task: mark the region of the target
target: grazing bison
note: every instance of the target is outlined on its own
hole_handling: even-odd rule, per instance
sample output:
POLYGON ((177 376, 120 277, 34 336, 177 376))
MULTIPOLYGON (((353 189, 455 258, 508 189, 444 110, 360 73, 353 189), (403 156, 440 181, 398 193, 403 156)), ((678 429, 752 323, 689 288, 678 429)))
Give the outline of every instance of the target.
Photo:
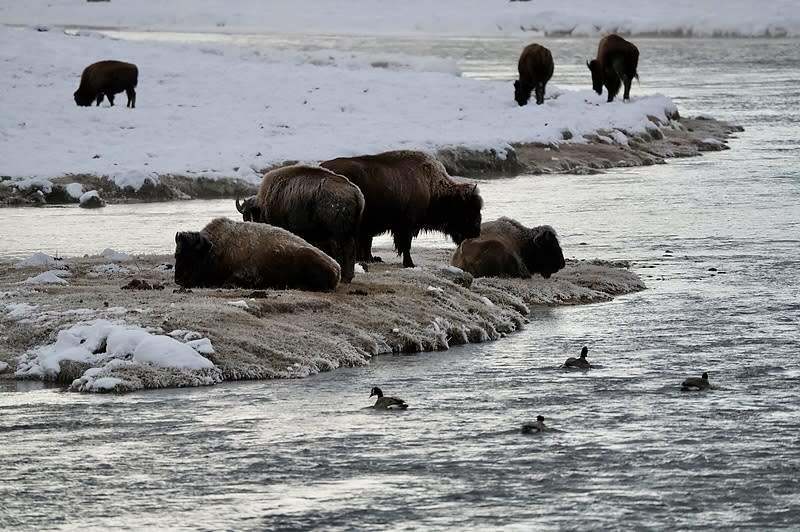
POLYGON ((104 95, 108 98, 110 105, 114 106, 114 95, 125 90, 128 99, 126 107, 135 108, 136 95, 135 91, 138 81, 138 69, 136 65, 119 61, 107 60, 94 63, 85 68, 82 74, 79 87, 74 94, 74 100, 78 106, 90 106, 94 100, 99 107, 104 95))
POLYGON ((552 55, 549 49, 535 43, 529 45, 524 48, 519 58, 518 64, 519 80, 514 81, 515 99, 519 106, 523 106, 528 103, 531 93, 535 90, 536 104, 543 104, 546 85, 553 75, 554 67, 552 55))
POLYGON ((358 234, 365 203, 361 190, 345 177, 324 168, 299 165, 293 165, 273 170, 265 175, 257 195, 254 213, 260 217, 253 219, 289 230, 316 246, 336 260, 341 267, 341 281, 349 283, 354 276, 358 234))
POLYGON ((281 228, 262 224, 237 222, 224 218, 215 218, 200 232, 176 232, 175 273, 175 282, 184 287, 210 287, 233 286, 248 288, 294 288, 317 291, 327 291, 334 290, 340 278, 340 267, 333 259, 301 238, 281 228))
POLYGON ((612 102, 619 91, 620 85, 624 84, 623 100, 629 100, 631 83, 634 78, 638 79, 637 71, 639 52, 635 45, 615 34, 604 36, 600 41, 596 59, 586 63, 591 72, 593 88, 597 94, 601 94, 604 84, 608 94, 607 102, 612 102))
POLYGON ((262 216, 260 210, 257 206, 257 194, 246 198, 240 203, 238 196, 235 202, 238 213, 242 213, 243 221, 247 221, 260 222, 262 216))
POLYGON ((411 241, 421 230, 442 232, 451 237, 456 244, 460 243, 466 238, 477 236, 480 231, 482 200, 475 184, 459 184, 452 180, 441 163, 428 154, 416 151, 388 151, 380 154, 338 158, 323 162, 322 166, 347 177, 361 189, 366 202, 360 231, 358 259, 366 261, 379 261, 379 257, 372 257, 371 250, 373 237, 389 231, 393 234, 395 248, 398 254, 402 254, 404 267, 415 267, 410 254, 411 241))
POLYGON ((513 219, 503 217, 495 221, 482 224, 480 237, 464 240, 454 252, 451 263, 477 277, 508 277, 529 278, 534 273, 540 273, 545 279, 565 266, 564 257, 555 232, 551 226, 540 226, 528 229, 513 219))

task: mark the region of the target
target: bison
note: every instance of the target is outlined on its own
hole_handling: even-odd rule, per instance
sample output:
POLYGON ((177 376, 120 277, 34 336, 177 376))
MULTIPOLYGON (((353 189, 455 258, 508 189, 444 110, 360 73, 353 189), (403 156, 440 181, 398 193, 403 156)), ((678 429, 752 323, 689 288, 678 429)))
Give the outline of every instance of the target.
POLYGON ((340 267, 333 259, 301 238, 283 229, 269 225, 246 222, 235 222, 226 218, 215 218, 200 232, 176 232, 175 271, 175 282, 185 288, 234 286, 246 288, 294 288, 316 291, 333 291, 340 280, 340 267))
POLYGON ((637 46, 615 34, 604 36, 600 41, 596 59, 586 63, 591 72, 593 88, 597 94, 601 94, 604 84, 608 94, 607 102, 612 102, 619 91, 620 85, 624 84, 623 100, 629 100, 631 83, 634 78, 638 79, 637 71, 639 52, 637 46))
POLYGON ((524 48, 519 58, 518 64, 519 80, 514 81, 515 99, 519 106, 523 106, 527 104, 530 98, 531 92, 535 90, 536 103, 540 105, 544 102, 545 89, 547 82, 551 79, 554 69, 554 63, 550 50, 538 44, 534 43, 529 45, 524 48))
POLYGON ((533 273, 539 273, 546 279, 566 265, 556 233, 552 227, 545 225, 529 229, 513 219, 503 217, 495 221, 482 224, 480 236, 463 241, 454 252, 451 263, 477 277, 507 277, 530 278, 533 273))
POLYGON ((403 267, 415 267, 410 253, 411 241, 422 231, 439 231, 450 236, 456 244, 479 234, 483 201, 475 184, 460 184, 452 180, 441 163, 431 156, 422 152, 399 150, 370 155, 337 158, 321 163, 323 167, 345 176, 361 189, 366 202, 360 231, 358 258, 365 261, 377 261, 381 259, 371 255, 372 237, 388 232, 392 233, 397 254, 403 256, 403 267))
POLYGON ((340 264, 342 281, 349 283, 354 276, 359 229, 365 204, 364 197, 358 187, 343 176, 324 168, 300 165, 277 168, 264 176, 257 195, 252 216, 254 221, 259 221, 287 229, 313 244, 332 257, 340 264))
POLYGON ((250 221, 257 222, 261 221, 261 214, 260 210, 257 206, 257 195, 253 195, 244 199, 241 203, 238 197, 236 198, 235 203, 237 210, 242 216, 244 221, 250 221))
POLYGON ((107 60, 94 63, 85 68, 82 74, 79 87, 74 94, 74 100, 78 106, 90 106, 94 100, 99 107, 105 95, 109 99, 110 106, 114 106, 114 95, 125 90, 127 97, 127 107, 135 108, 136 96, 135 88, 138 82, 138 69, 135 64, 112 60, 107 60))

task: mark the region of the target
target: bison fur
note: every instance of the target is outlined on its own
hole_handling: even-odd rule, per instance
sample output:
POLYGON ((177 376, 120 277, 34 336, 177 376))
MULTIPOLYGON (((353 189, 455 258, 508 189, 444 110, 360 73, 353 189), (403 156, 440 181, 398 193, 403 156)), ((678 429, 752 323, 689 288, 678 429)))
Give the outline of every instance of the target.
POLYGON ((596 59, 586 63, 591 72, 593 88, 597 94, 602 94, 603 85, 607 90, 607 102, 611 102, 618 93, 621 85, 624 85, 623 100, 629 100, 631 83, 634 78, 638 80, 637 70, 638 66, 639 50, 634 44, 615 34, 611 34, 602 38, 599 43, 596 59))
POLYGON ((342 281, 349 283, 354 276, 358 234, 365 203, 364 197, 358 187, 344 177, 324 168, 301 165, 294 165, 280 168, 269 172, 264 176, 257 195, 255 208, 260 221, 289 230, 318 247, 332 257, 340 264, 342 281))
POLYGON ((450 236, 456 244, 479 234, 483 202, 475 184, 457 183, 447 173, 443 165, 430 155, 417 151, 398 150, 371 155, 338 158, 323 162, 322 166, 347 177, 361 189, 365 199, 365 206, 359 239, 358 260, 369 261, 381 260, 371 254, 372 237, 388 232, 393 235, 395 249, 403 258, 403 267, 415 267, 410 253, 411 241, 422 231, 438 231, 450 236))
POLYGON ((519 106, 523 106, 528 103, 532 91, 535 91, 536 103, 540 105, 544 102, 546 84, 552 77, 554 70, 554 63, 550 50, 534 42, 524 48, 519 58, 518 64, 519 80, 514 81, 515 99, 519 106))
POLYGON ((185 288, 200 287, 291 288, 315 291, 330 291, 335 289, 340 279, 340 267, 333 259, 301 238, 283 229, 269 225, 245 222, 237 222, 224 218, 215 218, 199 232, 176 232, 175 271, 175 282, 185 288))
POLYGON ((480 236, 463 241, 454 252, 451 263, 477 277, 505 277, 530 278, 533 273, 539 273, 546 279, 566 265, 556 232, 548 225, 527 228, 513 219, 503 218, 482 224, 480 236))
POLYGON ((85 68, 82 74, 79 87, 74 94, 74 100, 78 106, 90 106, 94 100, 99 107, 104 96, 108 98, 110 105, 114 106, 114 95, 121 92, 125 91, 127 96, 127 107, 135 108, 136 96, 135 88, 138 82, 138 69, 135 64, 111 60, 107 60, 94 63, 85 68))

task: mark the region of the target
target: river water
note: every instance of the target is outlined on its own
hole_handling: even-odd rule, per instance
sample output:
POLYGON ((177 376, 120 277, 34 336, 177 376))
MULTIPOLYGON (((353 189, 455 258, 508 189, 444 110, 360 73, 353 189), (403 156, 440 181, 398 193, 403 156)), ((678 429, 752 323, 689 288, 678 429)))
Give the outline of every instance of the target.
MULTIPOLYGON (((612 170, 596 176, 525 176, 481 182, 486 220, 507 214, 529 225, 549 223, 559 231, 566 257, 630 260, 648 285, 647 291, 588 306, 534 308, 527 329, 497 342, 423 354, 379 357, 368 367, 343 369, 299 380, 228 383, 208 388, 160 390, 119 396, 75 394, 32 386, 24 393, 0 392, 0 529, 100 529, 401 530, 800 529, 800 283, 800 134, 800 46, 793 40, 706 40, 640 39, 642 82, 631 93, 661 92, 674 98, 683 115, 704 113, 745 126, 727 151, 652 167, 612 170), (405 399, 412 407, 398 414, 364 410, 372 385, 405 399), (592 370, 568 371, 557 366, 587 344, 592 370), (679 382, 707 371, 714 390, 682 393, 679 382), (523 436, 518 427, 539 414, 557 431, 523 436)), ((231 215, 231 201, 109 206, 100 215, 77 209, 6 210, 17 228, 64 256, 98 252, 97 244, 131 252, 170 252, 172 230, 192 218, 200 228, 214 214, 231 215), (53 217, 63 236, 34 234, 41 216, 53 217), (121 230, 134 219, 147 238, 139 239, 121 230), (95 230, 91 243, 74 237, 95 230)), ((510 39, 385 40, 336 37, 337 47, 454 55, 467 75, 489 79, 513 79, 507 56, 515 56, 523 43, 510 39)), ((593 39, 543 40, 556 54, 555 84, 567 88, 585 87, 589 78, 581 60, 593 50, 593 39)), ((7 255, 24 256, 31 251, 6 239, 7 255)), ((276 39, 254 38, 247 45, 271 47, 276 39)), ((428 236, 416 245, 443 245, 444 240, 428 236)), ((288 37, 279 46, 302 46, 288 37)))

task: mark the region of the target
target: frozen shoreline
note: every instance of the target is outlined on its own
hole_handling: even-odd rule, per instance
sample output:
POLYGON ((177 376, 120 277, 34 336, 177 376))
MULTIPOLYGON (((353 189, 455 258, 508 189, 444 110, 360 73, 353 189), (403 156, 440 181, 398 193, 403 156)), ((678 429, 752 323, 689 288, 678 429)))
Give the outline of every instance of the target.
MULTIPOLYGON (((627 133, 625 143, 613 142, 614 131, 599 130, 594 134, 584 135, 584 142, 543 143, 513 143, 504 151, 474 149, 462 146, 441 148, 434 153, 451 175, 469 178, 490 178, 521 174, 566 173, 589 174, 616 167, 644 166, 665 163, 668 158, 700 156, 704 152, 730 149, 726 142, 744 128, 724 121, 700 117, 689 119, 673 117, 664 123, 652 116, 653 126, 642 133, 627 133)), ((80 196, 71 194, 68 188, 78 182, 83 190, 96 190, 108 203, 145 202, 243 197, 257 192, 258 180, 233 178, 219 179, 173 174, 163 175, 147 181, 138 189, 120 185, 106 176, 83 174, 71 175, 35 183, 23 189, 15 186, 11 180, 8 186, 0 186, 0 206, 34 206, 78 203, 80 196)), ((258 171, 265 172, 278 166, 270 166, 258 171)))
POLYGON ((594 303, 646 288, 640 278, 624 264, 590 260, 568 261, 567 267, 547 281, 539 276, 529 279, 474 279, 442 266, 449 263, 451 250, 418 248, 415 253, 419 267, 404 270, 390 249, 378 250, 388 261, 357 275, 352 284, 341 284, 334 293, 269 290, 255 291, 242 289, 175 291, 170 256, 143 256, 121 261, 105 256, 73 258, 33 266, 2 265, 0 277, 0 320, 6 332, 0 339, 0 361, 9 365, 0 371, 0 378, 29 378, 60 382, 80 391, 129 391, 152 388, 209 385, 225 380, 297 378, 339 367, 365 365, 378 354, 443 350, 455 345, 496 340, 525 326, 531 306, 594 303), (134 335, 191 339, 206 349, 200 353, 214 364, 214 368, 136 362, 136 355, 114 346, 96 330, 115 330, 137 328, 134 335), (77 334, 81 338, 65 349, 65 341, 77 334), (149 285, 155 289, 129 288, 149 285))

